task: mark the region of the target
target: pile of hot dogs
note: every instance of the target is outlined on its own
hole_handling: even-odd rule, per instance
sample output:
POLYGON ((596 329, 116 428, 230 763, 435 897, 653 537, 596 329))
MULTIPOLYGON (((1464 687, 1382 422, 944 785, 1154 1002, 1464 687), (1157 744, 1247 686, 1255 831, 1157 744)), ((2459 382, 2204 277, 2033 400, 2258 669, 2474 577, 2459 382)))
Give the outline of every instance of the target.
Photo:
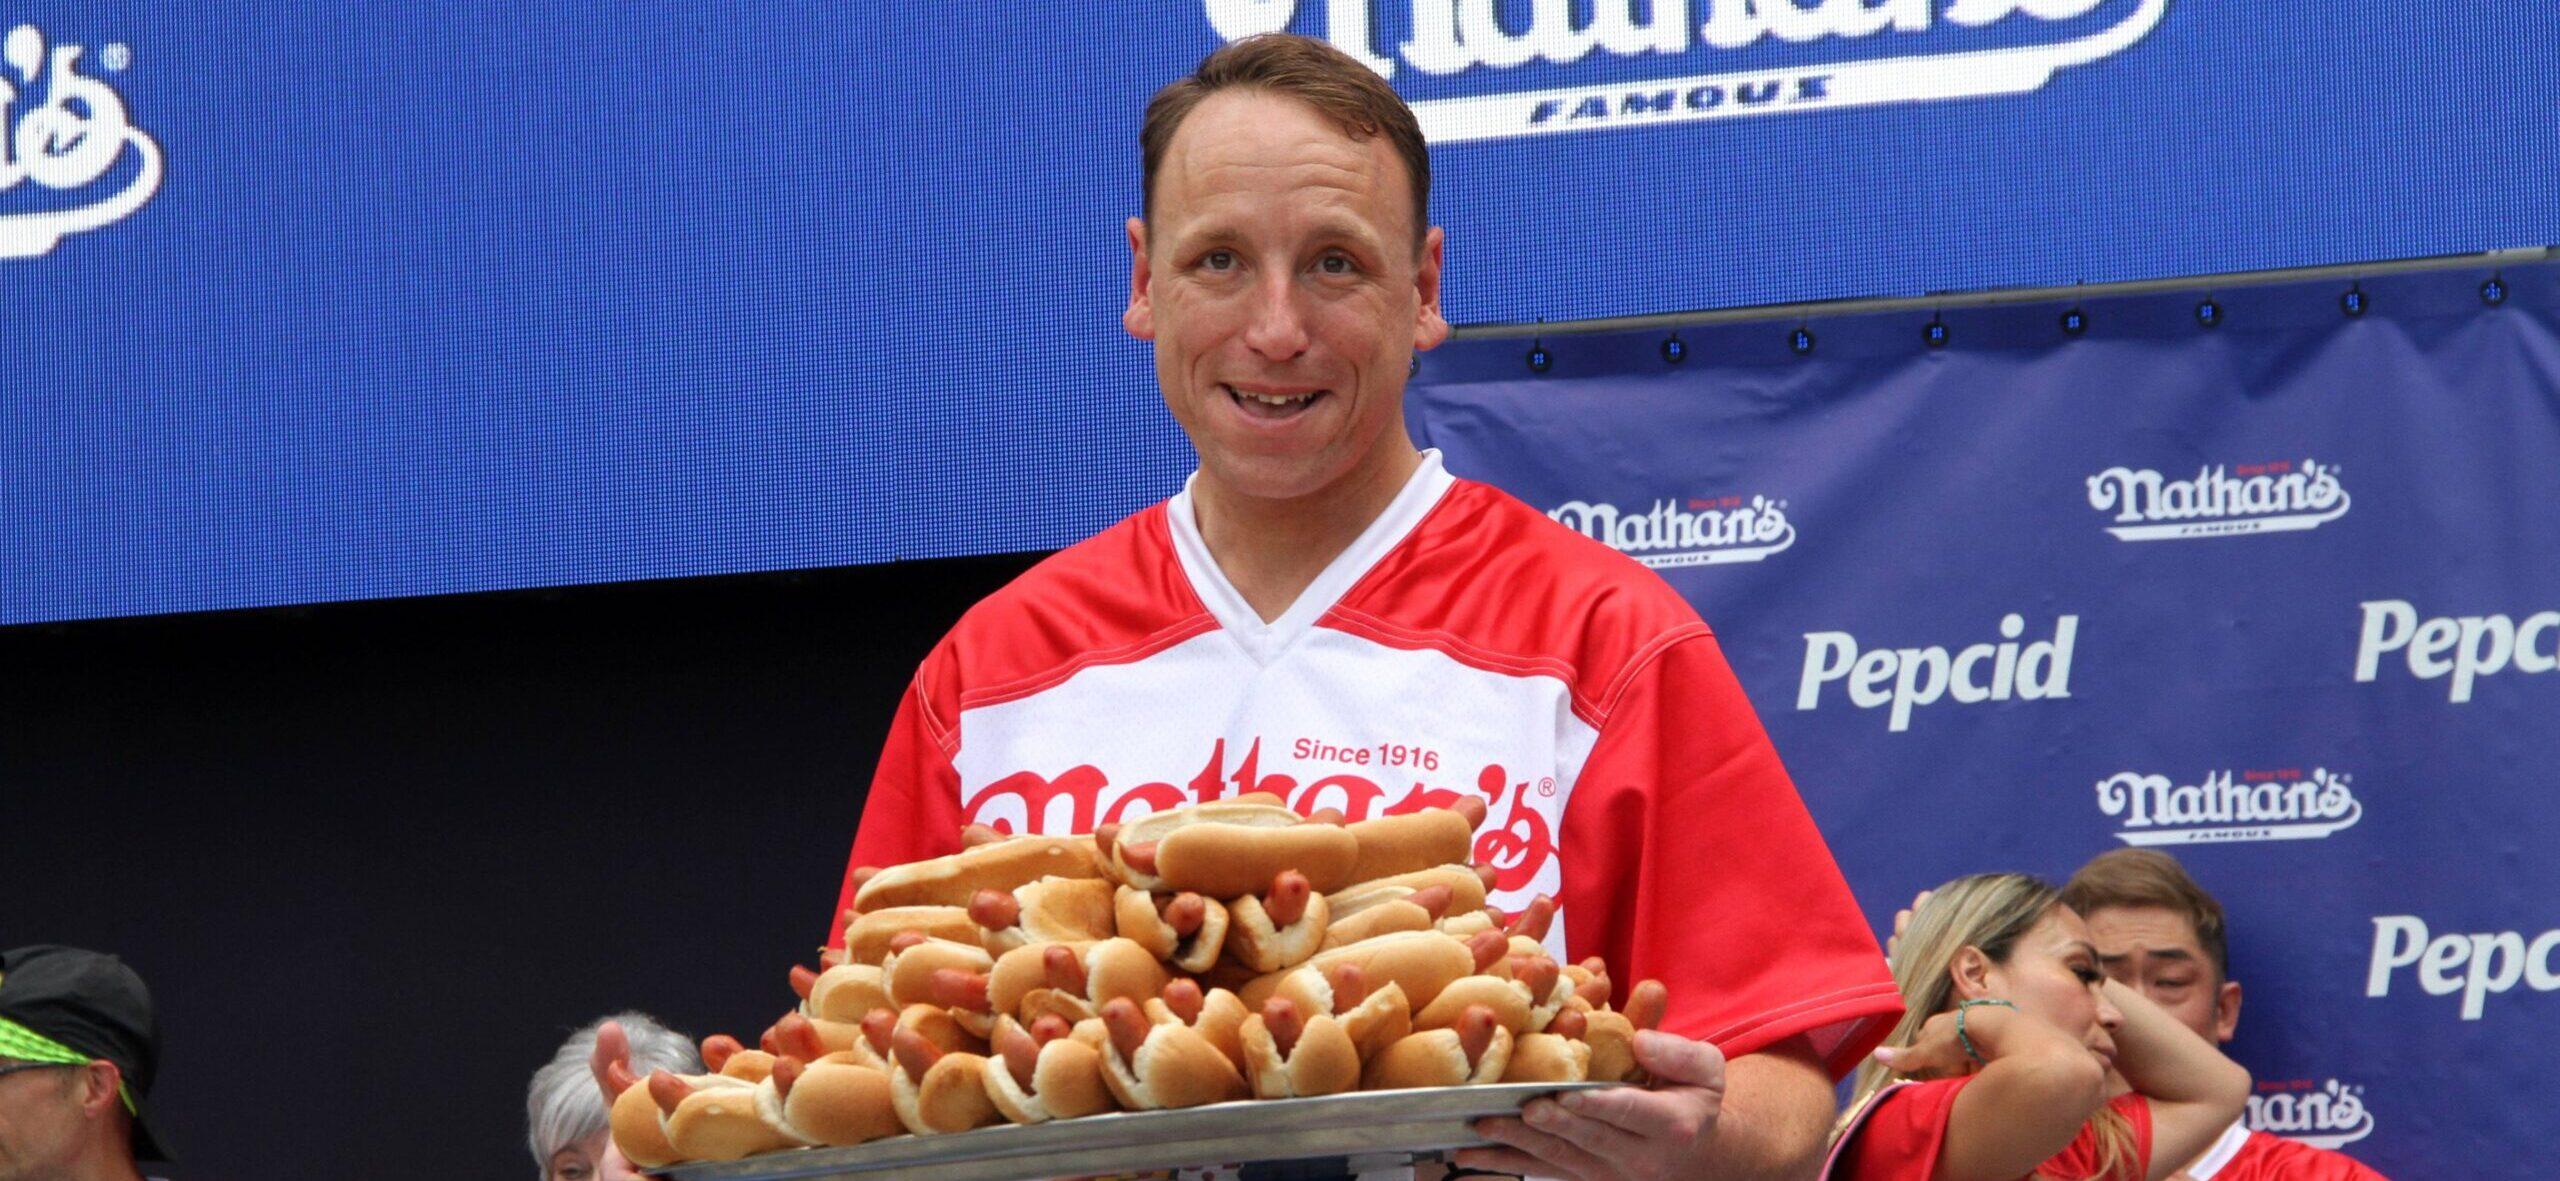
POLYGON ((1666 995, 1648 980, 1613 1010, 1611 978, 1598 958, 1560 966, 1541 945, 1555 908, 1546 897, 1508 918, 1484 907, 1490 871, 1467 863, 1482 801, 1347 824, 1337 816, 1300 817, 1272 796, 1255 795, 1172 810, 1076 837, 1008 837, 973 827, 962 853, 903 866, 861 871, 842 950, 789 974, 800 1001, 750 1048, 724 1034, 703 1043, 707 1075, 613 1073, 612 1133, 624 1154, 643 1167, 732 1159, 794 1147, 851 1145, 904 1133, 927 1135, 1096 1114, 1384 1089, 1496 1083, 1637 1080, 1632 1037, 1660 1019, 1666 995))

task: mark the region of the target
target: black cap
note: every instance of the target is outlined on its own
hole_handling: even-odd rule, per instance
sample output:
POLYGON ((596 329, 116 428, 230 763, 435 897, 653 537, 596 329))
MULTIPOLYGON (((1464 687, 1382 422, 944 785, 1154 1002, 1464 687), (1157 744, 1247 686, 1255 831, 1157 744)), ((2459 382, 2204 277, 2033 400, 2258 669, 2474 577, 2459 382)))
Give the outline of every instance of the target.
POLYGON ((170 1159, 147 1124, 141 1106, 153 1082, 159 1045, 152 1000, 140 977, 114 956, 64 946, 37 945, 0 952, 0 1016, 76 1052, 116 1064, 135 1105, 131 1139, 137 1159, 163 1162, 170 1159))

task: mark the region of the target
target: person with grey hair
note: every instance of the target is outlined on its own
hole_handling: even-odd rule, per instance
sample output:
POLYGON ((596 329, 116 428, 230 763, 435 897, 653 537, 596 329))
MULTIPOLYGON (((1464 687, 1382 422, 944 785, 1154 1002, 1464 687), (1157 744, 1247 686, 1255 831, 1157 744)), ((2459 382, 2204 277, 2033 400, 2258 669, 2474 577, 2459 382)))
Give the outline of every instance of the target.
POLYGON ((689 1038, 640 1013, 628 1010, 591 1023, 571 1035, 533 1076, 527 1098, 528 1144, 545 1181, 640 1181, 642 1176, 612 1144, 608 1129, 608 1113, 591 1067, 601 1030, 618 1025, 634 1069, 643 1076, 655 1069, 688 1074, 702 1071, 700 1056, 689 1038))

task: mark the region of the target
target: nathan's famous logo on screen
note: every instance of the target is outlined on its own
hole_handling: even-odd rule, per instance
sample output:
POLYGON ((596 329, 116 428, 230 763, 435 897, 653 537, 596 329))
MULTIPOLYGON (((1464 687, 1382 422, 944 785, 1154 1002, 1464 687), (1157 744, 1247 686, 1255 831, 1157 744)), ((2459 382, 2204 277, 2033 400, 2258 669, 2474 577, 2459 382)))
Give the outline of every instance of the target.
POLYGON ((2105 815, 2120 819, 2119 840, 2137 846, 2323 838, 2358 823, 2362 808, 2350 786, 2351 775, 2315 767, 2307 775, 2297 768, 2207 771, 2193 782, 2180 783, 2167 775, 2133 771, 2120 772, 2096 782, 2096 802, 2105 815))
POLYGON ((2460 995, 2459 1016, 2464 1021, 2482 1020, 2490 996, 2502 996, 2521 984, 2536 992, 2560 991, 2560 928, 2533 933, 2516 930, 2435 934, 2423 918, 2413 915, 2373 916, 2374 929, 2366 991, 2367 998, 2387 998, 2396 984, 2413 983, 2428 996, 2460 995))
MULTIPOLYGON (((151 198, 160 183, 163 163, 157 142, 130 122, 126 105, 117 90, 87 68, 83 46, 49 43, 34 25, 20 24, 0 39, 0 259, 46 255, 66 235, 97 229, 129 216, 151 198)), ((107 74, 121 73, 132 64, 129 47, 114 42, 98 53, 94 68, 107 74)))
POLYGON ((1548 510, 1548 517, 1631 556, 1648 567, 1669 568, 1763 560, 1792 546, 1797 532, 1785 514, 1785 502, 1763 496, 1730 496, 1656 500, 1643 508, 1629 509, 1612 504, 1572 501, 1548 510))
POLYGON ((2079 616, 2066 614, 2057 618, 2050 638, 2023 643, 2026 617, 2012 612, 1999 621, 2000 642, 1978 642, 1959 647, 1864 647, 1852 633, 1837 631, 1808 633, 1797 704, 1799 711, 1817 710, 1829 684, 1841 682, 1847 702, 1860 709, 1888 708, 1888 731, 1907 731, 1913 710, 1951 697, 1959 706, 1994 701, 2068 698, 2079 616))
POLYGON ((1202 0, 1210 28, 1227 40, 1292 28, 1323 37, 1392 81, 1407 97, 1428 140, 1441 144, 1606 128, 1650 126, 1740 116, 2027 93, 2041 89, 2060 71, 2111 58, 2144 39, 2161 22, 2169 0, 1526 0, 1202 0))
POLYGON ((2308 530, 2346 514, 2352 501, 2338 479, 2338 467, 2307 458, 2202 468, 2193 479, 2172 479, 2155 470, 2112 467, 2086 480, 2089 507, 2112 514, 2108 531, 2123 541, 2154 541, 2308 530))
POLYGON ((2297 1140, 2318 1148, 2335 1150, 2371 1135, 2375 1125, 2374 1115, 2364 1104, 2365 1087, 2330 1078, 2322 1080, 2301 1079, 2257 1082, 2256 1093, 2248 1097, 2245 1119, 2251 1129, 2297 1140))

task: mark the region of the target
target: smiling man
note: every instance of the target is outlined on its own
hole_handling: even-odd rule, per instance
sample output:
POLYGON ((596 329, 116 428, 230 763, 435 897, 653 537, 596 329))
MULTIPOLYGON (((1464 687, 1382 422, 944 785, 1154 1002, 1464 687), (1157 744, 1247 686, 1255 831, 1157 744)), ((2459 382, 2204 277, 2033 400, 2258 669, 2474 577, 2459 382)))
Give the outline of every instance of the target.
POLYGON ((1473 1166, 1583 1178, 1808 1176, 1833 1105, 1830 1085, 1878 1041, 1900 1004, 1874 940, 1706 625, 1658 576, 1491 487, 1455 478, 1409 440, 1401 400, 1415 352, 1441 343, 1442 232, 1428 223, 1429 157, 1410 110, 1377 76, 1322 41, 1275 34, 1229 45, 1154 97, 1141 130, 1143 213, 1126 224, 1132 264, 1125 327, 1153 346, 1160 391, 1201 461, 1181 493, 1048 560, 970 611, 926 660, 903 701, 866 805, 851 864, 888 865, 956 851, 964 822, 1046 833, 1079 832, 1163 807, 1263 790, 1307 813, 1333 807, 1355 819, 1480 796, 1488 805, 1475 853, 1498 872, 1491 903, 1516 912, 1543 894, 1560 903, 1546 941, 1565 960, 1605 956, 1621 985, 1661 978, 1672 993, 1663 1031, 1638 1040, 1654 1086, 1547 1100, 1484 1129, 1509 1147, 1471 1152, 1473 1166))
MULTIPOLYGON (((2063 891, 2062 900, 2085 918, 2106 976, 2140 992, 2199 1035, 2219 1045, 2233 1040, 2240 1012, 2243 986, 2230 977, 2224 911, 2168 854, 2146 849, 2116 849, 2095 857, 2074 874, 2063 891)), ((2379 1174, 2345 1155, 2247 1128, 2245 1118, 2232 1124, 2217 1143, 2173 1178, 2188 1181, 2382 1181, 2379 1174)))

